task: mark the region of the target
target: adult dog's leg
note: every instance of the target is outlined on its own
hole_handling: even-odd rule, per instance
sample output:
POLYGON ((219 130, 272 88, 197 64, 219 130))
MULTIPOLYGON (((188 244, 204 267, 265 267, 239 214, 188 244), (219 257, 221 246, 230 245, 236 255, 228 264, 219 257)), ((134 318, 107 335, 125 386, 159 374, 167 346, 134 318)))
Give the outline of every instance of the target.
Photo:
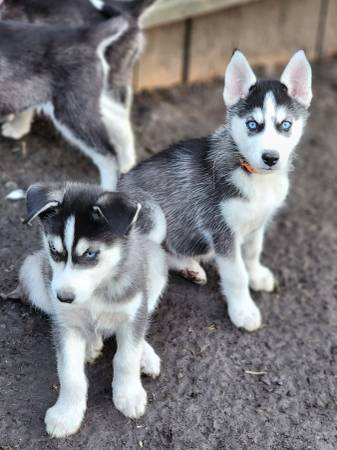
POLYGON ((205 271, 202 267, 198 261, 191 257, 187 257, 178 255, 174 255, 168 252, 168 261, 169 269, 176 271, 183 277, 188 280, 200 285, 205 285, 207 282, 207 276, 205 271))
POLYGON ((249 276, 249 286, 255 291, 261 291, 272 292, 275 287, 275 281, 273 273, 266 267, 262 265, 260 261, 263 245, 264 228, 262 227, 258 230, 250 235, 243 245, 243 257, 249 276))
POLYGON ((147 395, 142 385, 140 376, 141 372, 141 361, 144 345, 144 338, 135 339, 132 324, 126 322, 118 329, 116 334, 117 342, 117 350, 113 362, 114 373, 112 386, 113 392, 113 401, 116 408, 126 416, 132 418, 138 418, 144 414, 147 402, 147 395))
POLYGON ((109 190, 115 190, 119 171, 117 156, 115 150, 110 144, 107 132, 101 118, 98 110, 89 111, 88 106, 83 105, 82 111, 76 102, 67 102, 64 100, 62 106, 57 108, 52 104, 48 104, 43 107, 43 111, 50 117, 56 127, 61 133, 66 140, 78 148, 88 157, 92 160, 99 170, 102 188, 109 190))
POLYGON ((86 353, 86 343, 83 337, 73 330, 61 330, 60 337, 59 348, 57 352, 57 362, 60 385, 60 390, 58 399, 54 406, 48 409, 45 418, 46 429, 49 434, 54 437, 62 437, 70 435, 76 432, 79 428, 83 419, 86 408, 87 398, 87 381, 84 370, 85 357, 86 353))
POLYGON ((2 136, 13 139, 21 139, 22 137, 30 132, 34 116, 34 110, 28 110, 20 113, 15 114, 14 118, 6 122, 2 126, 2 136))
POLYGON ((234 242, 234 246, 232 251, 228 256, 216 255, 216 260, 218 267, 222 287, 228 306, 228 313, 233 324, 248 331, 253 331, 259 328, 261 324, 261 315, 259 310, 250 296, 248 280, 248 274, 243 261, 241 253, 241 247, 239 242, 234 242))
POLYGON ((126 173, 136 164, 136 155, 134 138, 134 134, 131 126, 130 117, 129 106, 125 106, 113 99, 108 92, 103 92, 100 99, 100 104, 102 119, 107 130, 111 144, 115 148, 121 173, 126 173))

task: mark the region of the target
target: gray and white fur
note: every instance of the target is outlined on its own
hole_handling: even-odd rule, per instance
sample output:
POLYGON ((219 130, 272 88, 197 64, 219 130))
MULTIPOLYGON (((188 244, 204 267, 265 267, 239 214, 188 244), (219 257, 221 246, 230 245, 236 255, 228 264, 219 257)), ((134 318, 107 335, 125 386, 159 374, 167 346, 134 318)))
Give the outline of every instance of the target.
POLYGON ((311 85, 311 67, 303 51, 298 51, 290 60, 279 81, 269 81, 257 80, 245 56, 239 51, 235 51, 227 68, 225 78, 224 99, 227 109, 227 120, 224 126, 207 137, 179 143, 147 160, 120 179, 119 188, 123 190, 138 187, 151 194, 163 209, 167 222, 167 238, 165 244, 168 254, 170 268, 180 271, 183 276, 201 284, 206 283, 206 275, 199 263, 213 258, 216 262, 231 321, 237 326, 252 331, 261 326, 261 314, 250 294, 249 288, 258 291, 274 291, 275 281, 273 273, 260 262, 265 230, 278 209, 284 204, 289 188, 289 175, 295 148, 299 142, 308 116, 308 109, 312 98, 311 85))
POLYGON ((35 111, 41 111, 49 117, 65 139, 78 148, 93 161, 99 170, 102 187, 114 190, 118 173, 125 173, 135 164, 136 158, 134 137, 130 121, 130 110, 132 102, 132 76, 134 66, 143 48, 143 34, 139 26, 139 16, 154 0, 137 0, 126 2, 112 1, 109 5, 97 0, 60 0, 53 2, 46 0, 4 0, 0 5, 0 107, 0 117, 8 117, 2 128, 2 135, 9 138, 19 139, 30 131, 35 111))
POLYGON ((30 187, 27 194, 27 223, 39 218, 42 231, 42 248, 25 259, 20 271, 20 286, 31 304, 48 315, 52 321, 57 352, 57 365, 60 384, 59 396, 54 406, 48 409, 45 418, 46 430, 53 437, 63 437, 74 433, 79 429, 86 410, 88 384, 85 374, 85 362, 94 360, 101 352, 104 339, 115 334, 117 341, 117 351, 113 360, 114 371, 112 385, 114 406, 127 417, 137 418, 144 414, 147 401, 147 396, 141 382, 141 372, 154 378, 160 374, 160 359, 151 346, 145 339, 149 318, 156 307, 167 282, 167 269, 165 253, 161 247, 161 240, 165 238, 165 231, 162 225, 159 234, 154 228, 160 210, 146 194, 131 194, 108 192, 97 186, 71 183, 60 185, 49 185, 37 184, 30 187))

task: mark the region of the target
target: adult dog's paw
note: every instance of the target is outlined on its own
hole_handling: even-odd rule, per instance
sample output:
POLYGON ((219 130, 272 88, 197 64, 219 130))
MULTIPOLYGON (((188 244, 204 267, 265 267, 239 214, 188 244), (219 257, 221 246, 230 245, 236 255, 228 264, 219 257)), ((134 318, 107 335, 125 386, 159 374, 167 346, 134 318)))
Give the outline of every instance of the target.
POLYGON ((142 386, 140 382, 133 386, 127 385, 120 387, 113 386, 113 401, 116 408, 123 414, 127 417, 134 419, 141 417, 145 412, 147 401, 147 396, 146 392, 142 386))
POLYGON ((259 309, 251 299, 243 302, 238 301, 237 304, 234 300, 228 307, 228 312, 231 320, 234 325, 239 328, 242 328, 248 331, 254 331, 260 328, 262 321, 261 314, 259 309))
POLYGON ((261 291, 270 292, 274 291, 276 284, 275 278, 271 270, 264 266, 261 265, 256 268, 250 274, 250 280, 249 284, 251 289, 255 291, 261 291))
POLYGON ((62 408, 56 403, 55 405, 47 410, 45 418, 46 430, 48 434, 52 437, 61 438, 76 433, 80 427, 84 414, 84 408, 77 408, 76 405, 72 405, 67 408, 62 408))

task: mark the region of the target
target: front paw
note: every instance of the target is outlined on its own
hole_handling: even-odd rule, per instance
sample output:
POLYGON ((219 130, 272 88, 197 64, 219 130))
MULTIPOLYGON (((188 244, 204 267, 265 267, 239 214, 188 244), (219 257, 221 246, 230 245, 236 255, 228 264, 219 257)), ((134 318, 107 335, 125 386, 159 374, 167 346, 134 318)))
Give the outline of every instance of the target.
POLYGON ((249 284, 251 289, 255 291, 261 291, 270 292, 274 291, 276 284, 274 276, 270 269, 261 265, 256 268, 250 274, 250 280, 249 284))
POLYGON ((76 433, 80 427, 82 421, 84 416, 85 408, 78 408, 74 403, 65 408, 65 407, 60 406, 56 403, 55 405, 47 410, 45 418, 46 430, 48 434, 52 437, 61 438, 76 433))
POLYGON ((147 401, 147 396, 146 392, 142 386, 140 382, 136 386, 132 386, 128 385, 120 387, 113 386, 113 401, 116 408, 123 414, 127 417, 134 419, 141 417, 145 412, 147 401))
POLYGON ((251 299, 243 302, 234 302, 228 306, 228 312, 231 320, 234 325, 239 328, 243 328, 248 331, 254 331, 258 329, 261 325, 262 321, 261 314, 259 309, 251 299))
POLYGON ((95 342, 91 345, 87 344, 86 355, 86 360, 89 364, 93 364, 96 360, 102 353, 103 345, 103 341, 101 337, 98 337, 95 342))

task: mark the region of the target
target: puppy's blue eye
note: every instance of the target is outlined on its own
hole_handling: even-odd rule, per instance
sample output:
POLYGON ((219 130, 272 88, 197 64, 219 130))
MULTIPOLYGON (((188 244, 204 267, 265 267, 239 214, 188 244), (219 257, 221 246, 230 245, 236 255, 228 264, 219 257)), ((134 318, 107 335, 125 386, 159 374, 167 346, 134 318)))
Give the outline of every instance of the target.
POLYGON ((84 253, 84 255, 83 256, 88 259, 91 260, 95 260, 99 253, 99 251, 96 251, 89 249, 84 253))
POLYGON ((249 131, 256 131, 258 127, 258 123, 255 121, 251 120, 247 122, 246 121, 246 125, 249 131))
POLYGON ((289 121, 285 120, 281 122, 280 126, 283 131, 289 131, 292 125, 293 124, 289 121))

